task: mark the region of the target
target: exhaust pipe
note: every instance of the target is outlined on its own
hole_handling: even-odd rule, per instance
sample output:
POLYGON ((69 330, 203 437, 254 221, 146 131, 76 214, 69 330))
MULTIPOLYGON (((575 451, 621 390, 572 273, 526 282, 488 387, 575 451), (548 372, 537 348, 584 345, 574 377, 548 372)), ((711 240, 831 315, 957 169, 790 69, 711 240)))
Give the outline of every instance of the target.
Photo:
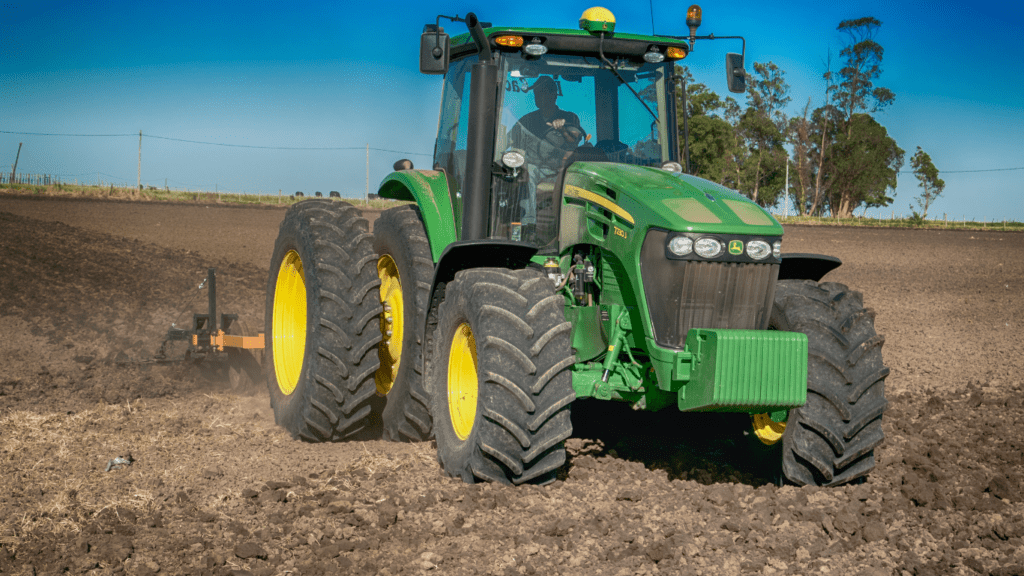
POLYGON ((465 17, 470 33, 479 50, 479 61, 472 66, 472 75, 470 87, 469 118, 467 132, 466 172, 462 193, 462 229, 461 240, 480 240, 488 237, 489 201, 496 115, 497 79, 497 66, 493 61, 491 50, 480 23, 474 13, 470 13, 465 17))

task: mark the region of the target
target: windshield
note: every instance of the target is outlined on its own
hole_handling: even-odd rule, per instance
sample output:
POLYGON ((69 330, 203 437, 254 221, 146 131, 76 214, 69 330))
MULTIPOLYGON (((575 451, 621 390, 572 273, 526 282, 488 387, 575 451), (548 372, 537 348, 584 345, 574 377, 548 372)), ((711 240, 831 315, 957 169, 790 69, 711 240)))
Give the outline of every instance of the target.
POLYGON ((620 60, 614 62, 619 74, 630 86, 626 86, 597 57, 550 55, 540 58, 525 58, 519 53, 503 53, 501 63, 503 89, 499 98, 500 113, 495 161, 508 149, 523 149, 528 164, 535 164, 556 171, 561 160, 559 152, 570 152, 579 147, 593 147, 605 153, 608 161, 659 167, 662 162, 676 159, 675 141, 666 86, 671 64, 657 64, 620 60), (630 85, 643 101, 633 95, 630 85))
POLYGON ((622 59, 614 61, 618 76, 596 56, 547 55, 540 58, 526 58, 517 53, 502 53, 499 74, 503 84, 498 97, 498 120, 494 161, 500 165, 504 152, 519 151, 525 157, 525 164, 515 177, 494 177, 491 202, 491 235, 530 242, 540 247, 542 255, 557 250, 557 232, 562 181, 569 165, 577 161, 625 163, 644 166, 656 166, 678 157, 670 85, 671 63, 653 64, 622 59))

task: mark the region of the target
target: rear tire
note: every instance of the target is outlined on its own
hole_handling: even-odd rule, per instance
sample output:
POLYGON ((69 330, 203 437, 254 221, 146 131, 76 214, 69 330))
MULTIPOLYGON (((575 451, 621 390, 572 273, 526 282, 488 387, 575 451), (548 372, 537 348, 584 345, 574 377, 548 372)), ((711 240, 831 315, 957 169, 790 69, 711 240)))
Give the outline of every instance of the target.
POLYGON ((266 309, 266 375, 276 421, 296 438, 313 442, 346 440, 366 436, 376 396, 374 374, 378 368, 377 345, 380 339, 379 320, 381 309, 377 289, 380 283, 375 268, 376 259, 367 222, 355 207, 343 202, 324 200, 311 200, 298 203, 289 209, 281 225, 271 262, 266 309))
POLYGON ((773 329, 801 332, 808 336, 808 392, 806 405, 790 411, 780 441, 765 450, 781 452, 781 471, 786 480, 798 485, 834 486, 855 481, 869 474, 875 466, 874 450, 884 439, 881 422, 887 403, 884 393, 884 381, 889 372, 883 361, 881 351, 884 339, 875 332, 873 310, 864 308, 861 294, 837 283, 820 283, 804 280, 785 280, 778 283, 769 327, 773 329))
POLYGON ((470 483, 482 480, 514 484, 551 482, 566 459, 564 442, 571 434, 570 405, 575 398, 569 370, 575 360, 570 348, 571 326, 564 318, 564 298, 556 293, 550 280, 539 271, 486 268, 460 271, 446 287, 445 297, 439 308, 428 382, 439 462, 446 473, 470 483))
POLYGON ((377 269, 381 282, 379 294, 384 308, 380 326, 382 338, 379 348, 380 365, 376 377, 378 394, 386 395, 387 402, 382 414, 383 438, 394 441, 425 441, 432 435, 432 422, 429 411, 429 401, 424 385, 422 353, 425 321, 434 266, 424 224, 418 209, 413 206, 401 206, 384 211, 374 225, 374 248, 378 256, 377 269))

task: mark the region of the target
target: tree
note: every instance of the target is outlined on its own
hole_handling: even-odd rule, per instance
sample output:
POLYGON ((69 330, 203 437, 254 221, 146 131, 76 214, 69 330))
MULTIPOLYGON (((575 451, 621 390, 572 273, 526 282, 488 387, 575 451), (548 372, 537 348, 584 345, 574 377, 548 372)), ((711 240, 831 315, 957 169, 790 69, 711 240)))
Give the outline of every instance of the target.
POLYGON ((827 104, 814 110, 809 123, 810 161, 809 171, 810 189, 808 196, 806 215, 820 215, 824 213, 829 193, 834 182, 834 145, 839 134, 837 119, 837 112, 834 106, 827 104))
POLYGON ((688 68, 676 65, 675 75, 681 80, 675 91, 679 130, 682 138, 684 115, 689 124, 689 142, 690 170, 692 174, 725 185, 727 180, 727 173, 732 167, 736 139, 733 126, 720 114, 729 114, 736 105, 732 98, 728 98, 724 101, 704 84, 695 82, 688 68), (682 105, 682 86, 686 88, 686 107, 682 105))
POLYGON ((781 130, 762 113, 752 107, 748 107, 742 114, 736 129, 743 142, 743 153, 740 157, 740 182, 735 188, 762 206, 770 206, 776 204, 784 186, 787 155, 783 147, 786 138, 781 130))
MULTIPOLYGON (((842 67, 838 73, 838 81, 832 94, 832 101, 839 110, 848 134, 854 114, 861 112, 876 113, 893 102, 894 96, 892 91, 883 87, 875 87, 873 83, 882 73, 881 64, 884 53, 883 47, 875 41, 874 37, 882 23, 873 17, 862 18, 842 21, 836 29, 846 35, 848 41, 840 53, 842 67)), ((830 71, 825 74, 827 80, 832 80, 830 71)))
POLYGON ((903 164, 904 152, 888 134, 885 128, 867 114, 857 113, 851 118, 849 134, 841 134, 836 138, 832 153, 829 176, 832 181, 828 200, 831 213, 838 217, 850 217, 859 205, 878 206, 887 206, 894 200, 885 193, 895 188, 898 172, 903 164))
POLYGON ((923 191, 919 197, 914 198, 923 211, 920 216, 922 220, 926 218, 930 204, 942 194, 945 185, 943 180, 939 179, 939 172, 932 162, 931 157, 918 146, 916 152, 911 160, 911 167, 923 191))
POLYGON ((733 127, 723 119, 714 116, 700 115, 692 118, 689 125, 691 169, 693 174, 715 182, 722 183, 726 182, 727 174, 732 156, 731 145, 733 139, 733 127))
POLYGON ((847 37, 847 43, 840 52, 841 68, 836 74, 829 67, 825 73, 827 105, 815 111, 816 126, 820 121, 820 142, 815 150, 818 161, 813 209, 820 209, 816 201, 827 197, 831 213, 838 218, 849 218, 858 205, 885 206, 893 201, 886 193, 888 179, 893 166, 902 166, 903 152, 870 115, 883 109, 894 101, 894 93, 887 88, 874 86, 874 81, 880 77, 884 49, 874 39, 882 22, 872 17, 841 21, 836 29, 847 37), (865 150, 864 145, 872 141, 881 146, 878 150, 865 150))
POLYGON ((754 74, 751 78, 747 92, 748 106, 742 115, 737 127, 746 143, 750 153, 745 180, 747 184, 744 191, 756 202, 764 206, 775 204, 784 184, 784 177, 780 180, 778 172, 785 169, 785 160, 779 157, 785 140, 784 131, 787 121, 783 110, 790 101, 789 93, 790 89, 784 78, 784 72, 772 62, 764 63, 754 62, 754 74))
POLYGON ((798 215, 806 215, 809 208, 808 200, 811 194, 812 170, 814 161, 812 151, 811 133, 812 129, 809 118, 811 101, 809 97, 801 116, 790 119, 787 129, 787 136, 793 147, 793 160, 794 172, 797 180, 794 194, 794 206, 798 215))

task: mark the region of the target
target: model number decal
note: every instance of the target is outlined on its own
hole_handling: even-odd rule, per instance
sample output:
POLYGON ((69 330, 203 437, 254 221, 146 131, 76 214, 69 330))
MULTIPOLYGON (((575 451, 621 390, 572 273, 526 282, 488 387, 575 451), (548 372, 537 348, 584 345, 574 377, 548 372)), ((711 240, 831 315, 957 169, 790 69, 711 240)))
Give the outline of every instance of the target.
POLYGON ((627 239, 627 233, 623 230, 617 227, 613 226, 613 230, 615 235, 622 237, 623 239, 627 239))

